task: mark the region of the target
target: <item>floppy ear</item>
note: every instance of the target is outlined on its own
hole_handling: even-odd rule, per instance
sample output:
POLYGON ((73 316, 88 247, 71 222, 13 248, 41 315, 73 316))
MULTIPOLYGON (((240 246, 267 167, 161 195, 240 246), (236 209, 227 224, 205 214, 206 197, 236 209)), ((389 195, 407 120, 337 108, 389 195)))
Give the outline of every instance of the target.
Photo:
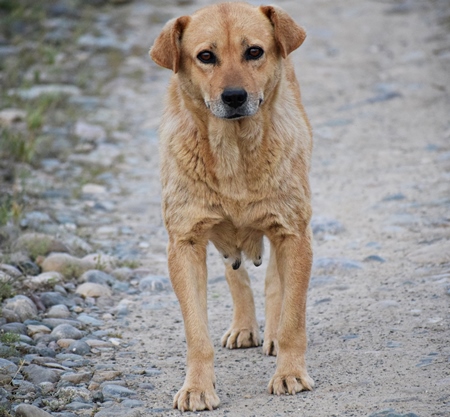
POLYGON ((274 32, 275 40, 283 58, 285 58, 302 44, 306 37, 306 33, 304 29, 296 24, 294 20, 284 11, 278 7, 274 6, 261 6, 260 9, 270 20, 274 28, 274 32))
POLYGON ((159 65, 168 69, 170 69, 177 73, 179 69, 180 56, 181 52, 181 40, 183 32, 190 19, 190 16, 182 16, 182 17, 168 21, 155 41, 149 52, 152 59, 159 65))

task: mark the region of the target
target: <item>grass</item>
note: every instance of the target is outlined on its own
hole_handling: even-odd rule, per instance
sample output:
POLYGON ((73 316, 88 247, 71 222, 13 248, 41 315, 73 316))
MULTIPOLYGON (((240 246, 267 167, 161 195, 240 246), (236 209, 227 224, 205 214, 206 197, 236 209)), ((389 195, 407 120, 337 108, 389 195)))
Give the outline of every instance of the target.
POLYGON ((14 345, 20 341, 20 336, 17 334, 9 332, 5 333, 0 333, 0 344, 2 348, 0 351, 0 357, 5 358, 16 356, 19 354, 14 345))

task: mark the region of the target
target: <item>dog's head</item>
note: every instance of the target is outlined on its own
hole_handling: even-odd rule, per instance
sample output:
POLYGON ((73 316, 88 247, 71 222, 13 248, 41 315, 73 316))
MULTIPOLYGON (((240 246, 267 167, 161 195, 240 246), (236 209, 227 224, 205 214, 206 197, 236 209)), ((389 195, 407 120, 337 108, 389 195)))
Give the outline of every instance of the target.
POLYGON ((290 53, 301 45, 306 36, 305 31, 300 27, 281 9, 271 6, 254 7, 244 3, 223 3, 201 9, 191 16, 185 16, 169 21, 165 26, 150 51, 150 55, 156 63, 177 73, 183 92, 195 102, 208 108, 214 116, 225 119, 236 119, 256 114, 260 106, 276 86, 280 77, 281 63, 290 53))

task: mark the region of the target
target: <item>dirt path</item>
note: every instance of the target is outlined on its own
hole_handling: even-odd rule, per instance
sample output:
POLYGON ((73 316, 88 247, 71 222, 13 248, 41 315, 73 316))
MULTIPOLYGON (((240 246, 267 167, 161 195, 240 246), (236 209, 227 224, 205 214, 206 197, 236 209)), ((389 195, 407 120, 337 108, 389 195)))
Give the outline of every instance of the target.
MULTIPOLYGON (((311 176, 315 216, 315 266, 309 294, 308 319, 309 349, 307 357, 310 372, 316 382, 316 390, 293 397, 273 397, 266 394, 266 386, 275 366, 275 360, 262 355, 261 349, 230 351, 220 347, 219 341, 231 318, 232 308, 219 257, 211 247, 209 261, 209 316, 211 333, 215 342, 218 394, 222 402, 219 410, 201 415, 234 416, 362 416, 392 408, 399 414, 411 412, 423 417, 450 415, 449 312, 450 253, 450 149, 449 50, 444 47, 450 36, 439 22, 439 13, 450 13, 444 2, 384 2, 350 0, 342 4, 330 0, 310 1, 278 1, 309 33, 307 41, 294 55, 305 105, 315 130, 315 151, 311 176)), ((142 363, 158 367, 163 372, 153 379, 155 389, 144 396, 150 415, 178 415, 177 411, 169 411, 173 395, 183 382, 185 354, 183 327, 175 296, 169 291, 158 295, 143 294, 134 298, 130 326, 123 337, 140 340, 132 349, 142 363)), ((156 143, 144 137, 135 141, 127 151, 146 174, 132 181, 125 170, 125 180, 132 194, 119 210, 135 228, 148 233, 148 255, 141 260, 155 273, 166 274, 164 249, 165 239, 159 214, 156 143)), ((129 97, 134 106, 128 106, 141 131, 157 128, 164 86, 169 74, 148 61, 138 63, 147 72, 146 82, 129 97)), ((160 26, 147 27, 144 4, 135 2, 129 22, 134 29, 142 31, 143 41, 150 45, 160 26)), ((259 322, 263 330, 263 270, 250 266, 259 322)), ((201 4, 197 1, 193 7, 164 8, 170 16, 187 13, 201 4)), ((134 363, 127 357, 117 360, 117 367, 124 369, 134 363)), ((117 89, 112 89, 112 96, 119 96, 117 89)))

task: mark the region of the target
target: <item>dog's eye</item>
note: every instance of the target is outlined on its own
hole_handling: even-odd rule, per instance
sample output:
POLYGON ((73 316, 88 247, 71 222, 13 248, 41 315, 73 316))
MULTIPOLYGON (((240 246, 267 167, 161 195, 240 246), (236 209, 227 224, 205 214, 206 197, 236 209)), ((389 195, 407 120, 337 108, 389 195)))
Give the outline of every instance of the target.
POLYGON ((245 58, 248 60, 255 60, 261 58, 264 53, 263 49, 259 47, 249 47, 245 53, 245 58))
POLYGON ((217 60, 215 55, 212 52, 208 51, 201 51, 197 56, 198 59, 202 62, 206 64, 215 64, 217 60))

